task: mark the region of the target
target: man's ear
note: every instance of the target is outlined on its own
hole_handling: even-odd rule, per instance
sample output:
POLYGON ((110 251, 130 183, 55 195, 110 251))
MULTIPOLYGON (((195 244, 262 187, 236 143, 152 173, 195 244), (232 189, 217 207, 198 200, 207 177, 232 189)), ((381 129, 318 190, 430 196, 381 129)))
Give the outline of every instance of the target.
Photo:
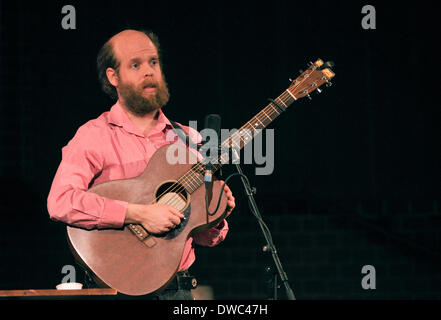
POLYGON ((119 86, 118 85, 118 75, 115 69, 109 67, 109 68, 106 69, 106 75, 108 79, 109 82, 115 87, 119 86))

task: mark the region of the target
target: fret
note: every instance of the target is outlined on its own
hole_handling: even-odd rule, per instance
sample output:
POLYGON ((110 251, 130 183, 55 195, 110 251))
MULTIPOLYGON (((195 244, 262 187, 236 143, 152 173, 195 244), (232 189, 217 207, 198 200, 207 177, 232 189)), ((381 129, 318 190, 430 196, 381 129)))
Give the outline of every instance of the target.
POLYGON ((196 183, 194 185, 195 187, 195 191, 200 185, 200 183, 201 185, 204 179, 205 178, 201 175, 197 175, 195 179, 192 180, 196 183))
POLYGON ((289 93, 289 95, 295 100, 297 100, 296 96, 292 94, 292 92, 288 89, 285 90, 289 93))
POLYGON ((197 164, 196 164, 183 176, 179 179, 181 181, 179 181, 186 190, 190 193, 191 193, 198 189, 199 187, 203 182, 203 178, 204 174, 202 168, 196 168, 197 164))
MULTIPOLYGON (((272 103, 270 103, 242 127, 221 143, 221 151, 220 155, 217 155, 217 158, 213 157, 211 161, 217 160, 217 164, 213 164, 213 173, 220 169, 224 163, 227 163, 229 159, 229 152, 224 150, 233 148, 241 150, 246 144, 253 140, 256 135, 263 129, 265 128, 281 114, 280 110, 272 103)), ((198 162, 182 177, 180 182, 189 193, 196 191, 204 182, 204 170, 205 166, 203 162, 198 162)), ((274 100, 282 105, 286 108, 293 103, 297 99, 288 88, 285 92, 274 100)))
MULTIPOLYGON (((237 148, 241 149, 241 144, 239 139, 239 144, 237 145, 235 144, 235 140, 238 140, 236 139, 232 139, 231 144, 231 145, 233 148, 237 148)), ((240 135, 238 138, 240 139, 240 135)))
POLYGON ((295 100, 297 100, 297 99, 292 93, 289 89, 289 88, 286 90, 291 97, 295 100))
POLYGON ((273 111, 277 114, 276 115, 274 118, 274 119, 281 114, 279 111, 280 110, 271 104, 269 106, 272 110, 273 111))
POLYGON ((253 138, 253 136, 249 133, 250 131, 251 130, 247 129, 246 128, 245 133, 249 136, 245 137, 246 141, 246 142, 245 144, 252 140, 253 138))
POLYGON ((263 124, 259 119, 255 117, 256 118, 252 118, 258 121, 254 123, 257 125, 253 128, 257 129, 258 127, 258 123, 260 123, 263 127, 264 125, 263 124))
POLYGON ((286 109, 288 107, 283 101, 280 97, 275 98, 280 100, 278 101, 281 102, 285 107, 286 109))
POLYGON ((220 157, 221 159, 221 163, 218 165, 220 166, 224 163, 225 163, 229 160, 229 156, 228 153, 224 152, 220 157), (224 159, 224 155, 226 158, 227 159, 224 159))
POLYGON ((280 114, 279 110, 276 108, 271 104, 270 104, 264 109, 267 109, 268 107, 267 113, 269 116, 271 120, 271 122, 275 120, 280 114))
POLYGON ((177 181, 184 187, 184 189, 189 193, 190 193, 194 192, 192 186, 187 182, 185 177, 180 177, 182 178, 177 181))
POLYGON ((247 128, 245 128, 240 130, 240 137, 241 137, 243 142, 243 146, 247 144, 247 143, 253 139, 253 137, 250 133, 251 130, 247 128))
POLYGON ((232 134, 227 140, 228 145, 227 146, 228 148, 233 147, 241 149, 243 147, 244 143, 243 136, 243 132, 245 132, 245 130, 244 129, 240 129, 232 134))
POLYGON ((198 186, 192 183, 193 179, 190 175, 190 177, 187 177, 185 181, 182 184, 186 190, 190 192, 190 193, 195 191, 196 190, 198 186))
POLYGON ((266 114, 264 110, 262 110, 262 112, 270 121, 271 122, 274 120, 272 119, 266 114))
POLYGON ((283 95, 285 99, 284 99, 288 105, 289 105, 298 100, 298 98, 293 94, 291 90, 287 89, 282 95, 283 95))

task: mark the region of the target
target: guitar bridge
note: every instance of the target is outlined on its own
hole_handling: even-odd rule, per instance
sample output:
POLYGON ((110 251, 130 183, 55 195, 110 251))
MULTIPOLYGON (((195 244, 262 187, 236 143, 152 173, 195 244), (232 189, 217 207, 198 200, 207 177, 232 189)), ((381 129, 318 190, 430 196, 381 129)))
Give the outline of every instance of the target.
POLYGON ((149 247, 153 247, 156 243, 156 241, 154 239, 142 226, 134 224, 129 224, 128 226, 130 231, 142 242, 149 247))

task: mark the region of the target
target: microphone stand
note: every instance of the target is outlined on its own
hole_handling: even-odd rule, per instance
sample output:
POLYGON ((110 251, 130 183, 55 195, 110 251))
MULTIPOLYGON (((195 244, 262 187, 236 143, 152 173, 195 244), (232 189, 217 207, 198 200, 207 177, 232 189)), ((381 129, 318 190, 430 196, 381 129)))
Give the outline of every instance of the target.
MULTIPOLYGON (((251 187, 248 181, 245 177, 241 168, 237 161, 236 161, 235 165, 240 176, 246 193, 248 197, 248 201, 250 209, 254 215, 257 219, 261 228, 263 234, 268 244, 262 248, 264 252, 270 252, 274 261, 276 267, 281 281, 284 284, 288 300, 295 300, 294 294, 289 284, 287 275, 283 269, 282 265, 278 256, 276 248, 272 240, 271 233, 262 219, 253 195, 256 193, 256 189, 251 187)), ((277 276, 273 279, 274 291, 274 295, 273 299, 276 300, 277 298, 277 276)), ((266 271, 272 270, 267 267, 266 271)))
MULTIPOLYGON (((289 284, 287 275, 283 269, 282 265, 278 256, 276 248, 272 240, 271 234, 268 228, 262 218, 254 198, 254 194, 256 193, 256 189, 251 187, 247 178, 244 174, 239 164, 239 156, 238 152, 235 148, 231 148, 232 156, 232 163, 236 165, 237 172, 230 175, 225 181, 225 185, 229 179, 236 175, 240 175, 246 193, 248 197, 249 208, 258 221, 263 234, 268 244, 263 247, 263 252, 270 252, 274 261, 276 267, 281 281, 285 287, 286 293, 288 300, 295 300, 294 294, 289 284)), ((205 175, 204 180, 206 191, 206 206, 207 218, 210 213, 208 209, 208 201, 207 194, 212 182, 212 164, 209 160, 205 167, 209 169, 205 175)), ((274 279, 272 279, 273 291, 273 299, 277 300, 277 290, 278 286, 277 281, 277 274, 274 272, 274 279)), ((269 267, 265 267, 267 274, 273 270, 269 267)), ((218 207, 221 198, 219 196, 218 207)))

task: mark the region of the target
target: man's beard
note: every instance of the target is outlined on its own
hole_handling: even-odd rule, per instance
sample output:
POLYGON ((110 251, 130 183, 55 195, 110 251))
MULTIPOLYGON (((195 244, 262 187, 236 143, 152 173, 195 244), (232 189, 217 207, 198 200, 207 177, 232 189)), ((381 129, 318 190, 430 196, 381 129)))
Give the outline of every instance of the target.
POLYGON ((136 87, 130 83, 126 83, 120 82, 119 93, 125 106, 126 106, 129 111, 138 116, 143 116, 161 108, 168 102, 170 96, 167 85, 165 79, 158 83, 150 80, 146 80, 140 85, 136 87), (157 92, 149 94, 149 97, 145 97, 143 94, 143 90, 148 86, 154 85, 157 92))

